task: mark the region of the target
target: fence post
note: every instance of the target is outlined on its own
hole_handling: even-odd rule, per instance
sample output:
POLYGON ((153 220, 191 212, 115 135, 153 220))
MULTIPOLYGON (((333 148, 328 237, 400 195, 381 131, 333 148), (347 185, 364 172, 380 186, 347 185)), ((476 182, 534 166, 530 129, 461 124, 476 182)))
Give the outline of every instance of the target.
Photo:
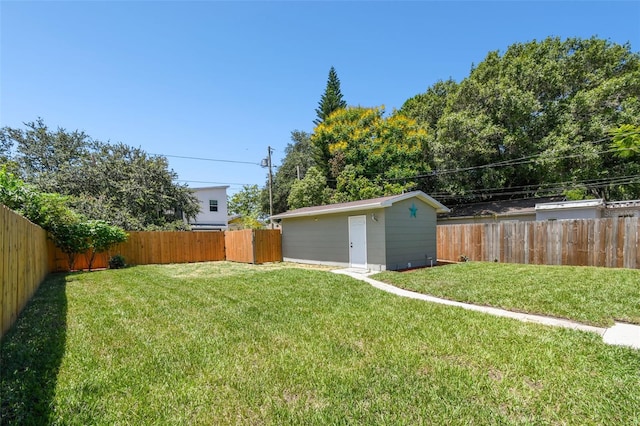
POLYGON ((257 256, 256 241, 256 236, 257 230, 251 230, 251 237, 252 259, 252 263, 255 264, 256 264, 256 258, 257 260, 256 254, 257 256))

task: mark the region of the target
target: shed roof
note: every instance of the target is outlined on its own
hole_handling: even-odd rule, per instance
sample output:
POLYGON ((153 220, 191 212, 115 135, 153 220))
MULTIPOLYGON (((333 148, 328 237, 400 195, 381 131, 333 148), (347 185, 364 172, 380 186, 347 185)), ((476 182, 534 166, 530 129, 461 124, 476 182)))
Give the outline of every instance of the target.
POLYGON ((448 208, 422 191, 415 191, 402 194, 350 202, 311 207, 307 207, 289 211, 272 216, 271 219, 279 219, 309 216, 315 216, 327 214, 331 214, 389 207, 397 202, 412 198, 417 198, 434 208, 437 213, 445 213, 449 211, 448 208))

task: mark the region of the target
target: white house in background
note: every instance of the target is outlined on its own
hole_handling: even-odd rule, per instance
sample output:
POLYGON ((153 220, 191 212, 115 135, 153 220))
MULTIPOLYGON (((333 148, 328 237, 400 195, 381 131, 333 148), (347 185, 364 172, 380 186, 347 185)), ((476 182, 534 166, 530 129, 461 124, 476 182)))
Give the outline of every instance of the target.
POLYGON ((224 231, 228 229, 227 195, 226 191, 229 186, 211 186, 213 187, 191 188, 199 201, 200 209, 200 213, 194 218, 190 218, 188 223, 191 225, 192 230, 215 230, 224 231))
POLYGON ((521 221, 536 221, 536 206, 544 203, 560 201, 564 200, 564 197, 543 197, 541 198, 532 198, 509 200, 503 200, 483 202, 452 206, 447 214, 438 214, 437 225, 443 225, 489 223, 521 221))
POLYGON ((602 218, 605 207, 605 201, 602 199, 586 199, 588 200, 568 201, 564 201, 536 204, 535 208, 536 220, 557 220, 580 219, 593 219, 602 218))
POLYGON ((612 217, 640 217, 640 200, 634 200, 607 202, 602 199, 590 199, 588 200, 570 201, 536 204, 535 208, 536 216, 536 220, 555 220, 578 219, 590 219, 612 217))

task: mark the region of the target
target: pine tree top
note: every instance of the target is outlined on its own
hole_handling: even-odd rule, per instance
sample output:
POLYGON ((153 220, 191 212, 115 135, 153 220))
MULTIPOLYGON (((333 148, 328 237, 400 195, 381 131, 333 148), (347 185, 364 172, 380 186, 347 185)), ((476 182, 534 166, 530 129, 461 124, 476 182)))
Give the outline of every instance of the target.
POLYGON ((333 65, 330 69, 325 91, 318 103, 318 107, 315 111, 317 115, 317 119, 313 121, 316 126, 323 122, 325 118, 329 116, 333 112, 338 109, 346 108, 346 101, 343 100, 343 96, 340 89, 340 81, 333 65))

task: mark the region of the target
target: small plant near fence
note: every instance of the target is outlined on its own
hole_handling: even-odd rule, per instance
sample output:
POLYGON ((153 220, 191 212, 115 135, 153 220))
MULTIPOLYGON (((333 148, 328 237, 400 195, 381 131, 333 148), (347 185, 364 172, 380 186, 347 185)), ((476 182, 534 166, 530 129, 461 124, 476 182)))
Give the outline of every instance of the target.
MULTIPOLYGON (((116 244, 121 243, 127 240, 128 236, 125 231, 118 227, 110 225, 104 221, 98 220, 92 220, 87 222, 89 241, 90 256, 88 264, 89 271, 91 271, 96 254, 107 252, 110 248, 116 244)), ((109 262, 111 266, 111 260, 117 256, 112 257, 109 262)), ((122 262, 124 267, 124 258, 122 258, 122 262)))
POLYGON ((111 257, 108 262, 109 268, 110 269, 120 269, 125 267, 126 266, 125 259, 124 257, 118 254, 111 257))

